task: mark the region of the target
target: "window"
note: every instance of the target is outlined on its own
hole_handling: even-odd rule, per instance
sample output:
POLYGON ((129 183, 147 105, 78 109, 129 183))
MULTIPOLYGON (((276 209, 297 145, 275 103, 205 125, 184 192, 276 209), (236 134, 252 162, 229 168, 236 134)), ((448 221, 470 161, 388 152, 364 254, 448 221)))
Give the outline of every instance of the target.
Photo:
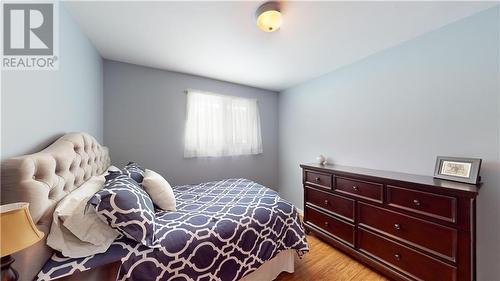
POLYGON ((184 157, 191 157, 226 156, 252 154, 258 154, 263 152, 262 145, 259 110, 257 100, 237 97, 214 94, 195 90, 188 90, 187 95, 187 116, 185 134, 185 144, 184 157))

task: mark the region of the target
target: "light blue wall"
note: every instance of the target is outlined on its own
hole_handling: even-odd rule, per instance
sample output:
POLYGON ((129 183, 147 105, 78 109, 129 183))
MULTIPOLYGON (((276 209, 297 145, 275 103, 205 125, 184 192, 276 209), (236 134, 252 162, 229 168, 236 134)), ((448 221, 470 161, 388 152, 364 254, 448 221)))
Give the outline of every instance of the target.
POLYGON ((130 161, 135 161, 162 174, 172 185, 191 184, 233 177, 244 177, 276 189, 278 184, 278 95, 274 92, 201 77, 106 60, 104 66, 104 143, 110 148, 112 161, 117 165, 122 165, 130 161), (233 157, 207 158, 184 158, 184 129, 186 114, 186 95, 184 91, 189 88, 231 95, 254 98, 258 99, 261 121, 261 128, 264 154, 233 157))
POLYGON ((500 273, 500 102, 499 7, 488 10, 369 57, 351 65, 285 91, 279 94, 280 120, 280 193, 298 206, 302 206, 301 172, 298 163, 313 161, 320 152, 330 157, 333 162, 339 164, 428 175, 432 176, 436 155, 475 157, 483 158, 484 163, 481 173, 485 183, 481 190, 478 201, 478 280, 498 280, 500 273))
POLYGON ((103 133, 102 92, 102 71, 103 67, 101 57, 62 5, 59 5, 59 36, 60 40, 59 71, 2 71, 1 102, 1 158, 3 159, 40 150, 64 133, 78 131, 84 131, 93 135, 101 142, 103 133))

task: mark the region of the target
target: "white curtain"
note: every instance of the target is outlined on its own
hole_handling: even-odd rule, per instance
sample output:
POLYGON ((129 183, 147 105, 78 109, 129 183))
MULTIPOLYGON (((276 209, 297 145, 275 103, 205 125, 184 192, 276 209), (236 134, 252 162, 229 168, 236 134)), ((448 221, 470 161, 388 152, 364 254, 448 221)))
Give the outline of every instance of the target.
POLYGON ((194 90, 188 90, 187 95, 187 116, 185 134, 185 144, 184 157, 193 157, 228 156, 251 154, 258 154, 263 152, 261 135, 260 118, 257 100, 216 94, 194 90))

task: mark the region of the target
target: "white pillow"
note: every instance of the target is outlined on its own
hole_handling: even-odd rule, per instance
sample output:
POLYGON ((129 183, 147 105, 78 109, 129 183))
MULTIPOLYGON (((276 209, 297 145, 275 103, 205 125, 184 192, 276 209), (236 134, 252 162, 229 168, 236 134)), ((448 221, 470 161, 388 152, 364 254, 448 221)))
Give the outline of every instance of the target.
POLYGON ((176 200, 172 189, 170 184, 159 174, 151 170, 146 169, 144 177, 142 184, 145 190, 149 195, 152 199, 153 203, 163 210, 168 211, 176 211, 176 200))
POLYGON ((111 166, 106 172, 99 176, 94 176, 79 187, 70 193, 59 202, 53 214, 53 219, 50 231, 47 238, 47 245, 54 249, 59 251, 65 256, 73 258, 77 258, 105 252, 117 237, 120 234, 99 218, 92 207, 86 208, 87 202, 91 196, 102 188, 105 182, 105 175, 109 174, 107 172, 118 168, 111 166))

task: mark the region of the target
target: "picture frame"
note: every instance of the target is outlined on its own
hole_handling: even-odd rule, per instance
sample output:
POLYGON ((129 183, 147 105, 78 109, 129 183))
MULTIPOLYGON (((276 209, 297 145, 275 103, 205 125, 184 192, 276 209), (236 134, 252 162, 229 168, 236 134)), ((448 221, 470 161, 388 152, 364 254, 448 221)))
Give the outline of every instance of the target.
POLYGON ((480 177, 479 175, 482 159, 476 158, 446 157, 448 156, 437 156, 435 168, 434 177, 435 178, 477 185, 480 181, 480 177))

